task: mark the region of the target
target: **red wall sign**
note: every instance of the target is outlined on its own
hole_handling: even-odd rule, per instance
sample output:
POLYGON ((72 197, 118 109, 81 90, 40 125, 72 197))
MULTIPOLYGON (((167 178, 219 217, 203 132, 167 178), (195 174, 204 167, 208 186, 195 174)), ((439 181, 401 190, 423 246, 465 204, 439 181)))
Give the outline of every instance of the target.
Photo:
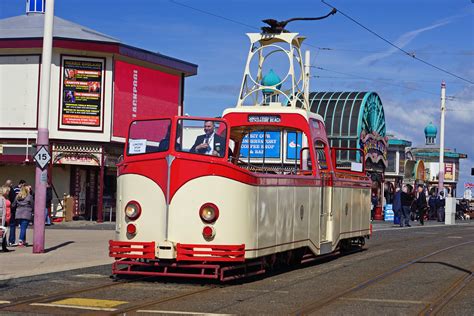
POLYGON ((159 116, 170 116, 179 114, 180 84, 181 80, 180 76, 170 74, 118 60, 115 61, 114 98, 113 123, 113 137, 126 137, 130 121, 134 119, 140 119, 153 118, 159 116))

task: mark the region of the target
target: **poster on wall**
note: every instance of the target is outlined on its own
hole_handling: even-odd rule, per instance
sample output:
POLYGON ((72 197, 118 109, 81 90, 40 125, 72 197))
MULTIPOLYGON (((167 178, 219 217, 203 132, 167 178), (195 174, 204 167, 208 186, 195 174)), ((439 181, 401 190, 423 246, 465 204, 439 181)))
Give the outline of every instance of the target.
POLYGON ((114 95, 113 118, 113 137, 118 137, 122 138, 126 137, 131 121, 137 119, 146 119, 155 118, 161 116, 169 116, 180 115, 179 110, 181 90, 181 76, 164 72, 160 70, 129 63, 119 60, 115 60, 114 65, 114 95))
POLYGON ((62 56, 62 76, 61 89, 62 93, 61 100, 61 127, 74 126, 75 128, 80 127, 89 127, 100 128, 102 125, 101 117, 103 110, 104 66, 106 60, 97 58, 80 58, 69 56, 62 56))
POLYGON ((454 170, 454 165, 451 163, 445 163, 444 178, 446 180, 453 181, 454 179, 454 173, 453 168, 454 170))

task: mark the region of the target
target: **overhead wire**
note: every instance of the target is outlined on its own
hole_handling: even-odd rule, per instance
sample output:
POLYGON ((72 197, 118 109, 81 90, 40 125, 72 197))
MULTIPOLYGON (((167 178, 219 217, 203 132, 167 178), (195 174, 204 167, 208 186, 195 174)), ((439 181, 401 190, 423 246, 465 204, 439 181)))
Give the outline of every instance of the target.
MULTIPOLYGON (((180 2, 173 0, 168 0, 172 3, 207 15, 215 17, 249 28, 260 31, 260 28, 232 19, 228 18, 224 16, 203 10, 180 2)), ((396 86, 407 89, 411 90, 415 90, 426 93, 434 95, 438 95, 438 94, 417 88, 409 87, 404 86, 386 82, 371 78, 366 78, 350 74, 350 76, 354 76, 359 77, 359 79, 381 82, 388 85, 396 86)), ((322 47, 310 44, 311 43, 305 43, 303 44, 315 48, 319 50, 335 50, 327 47, 322 47)), ((336 8, 327 3, 322 0, 321 1, 325 4, 334 8, 336 8)), ((379 37, 379 35, 368 29, 367 30, 379 37)), ((350 19, 346 14, 337 10, 342 14, 350 19)), ((410 54, 402 49, 401 49, 403 53, 410 54)), ((340 72, 338 74, 348 75, 348 74, 340 72)), ((391 44, 388 40, 381 38, 385 41, 391 44)), ((332 71, 325 69, 319 69, 321 70, 332 71)), ((354 20, 355 23, 359 24, 358 22, 354 20)), ((333 71, 331 72, 338 73, 337 71, 333 71)), ((361 26, 365 28, 362 24, 361 26)), ((386 80, 391 80, 390 78, 386 80)), ((470 81, 467 82, 471 83, 470 81)))
MULTIPOLYGON (((323 67, 315 66, 311 66, 309 67, 317 69, 319 70, 326 71, 342 75, 349 76, 347 77, 338 77, 336 78, 343 79, 352 79, 348 77, 351 77, 355 79, 366 80, 382 83, 380 84, 382 84, 399 87, 405 89, 419 91, 428 94, 438 96, 440 94, 429 91, 413 87, 406 86, 386 81, 394 81, 391 79, 378 79, 365 77, 350 73, 342 72, 334 70, 331 70, 323 67)), ((446 99, 452 100, 453 97, 449 96, 446 96, 446 99)), ((319 76, 312 76, 313 78, 317 78, 319 76)), ((415 83, 413 82, 405 82, 408 83, 415 83)))
POLYGON ((353 18, 339 9, 328 3, 324 0, 321 0, 321 2, 330 7, 337 10, 339 13, 345 17, 361 27, 388 44, 404 53, 406 55, 418 61, 438 70, 471 84, 474 84, 474 82, 468 79, 464 78, 449 71, 417 57, 414 53, 409 52, 395 44, 390 41, 364 25, 353 18))

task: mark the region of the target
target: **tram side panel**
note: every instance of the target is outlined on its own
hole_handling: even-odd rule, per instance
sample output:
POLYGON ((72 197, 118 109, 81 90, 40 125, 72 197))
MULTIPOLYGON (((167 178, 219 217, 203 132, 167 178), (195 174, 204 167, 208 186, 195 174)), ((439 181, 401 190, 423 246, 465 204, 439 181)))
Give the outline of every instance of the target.
POLYGON ((264 256, 276 252, 275 246, 277 243, 277 230, 279 199, 279 195, 280 191, 278 187, 274 186, 261 186, 257 187, 258 193, 257 214, 257 225, 258 229, 257 234, 257 248, 259 249, 256 256, 264 256))
MULTIPOLYGON (((322 187, 314 187, 310 189, 310 193, 308 219, 309 229, 308 233, 309 239, 309 246, 311 250, 314 254, 319 254, 320 243, 321 239, 321 231, 320 226, 322 215, 321 217, 322 204, 323 202, 321 198, 322 194, 322 187)), ((328 225, 325 222, 324 225, 328 225)))
POLYGON ((294 187, 278 187, 278 205, 277 212, 276 235, 276 251, 279 252, 285 251, 294 248, 293 241, 293 219, 295 199, 295 194, 294 187))
POLYGON ((361 188, 345 188, 342 189, 344 193, 341 200, 342 203, 341 207, 342 215, 341 213, 340 233, 341 231, 340 240, 367 235, 370 228, 370 190, 361 188))
POLYGON ((295 242, 295 246, 298 247, 308 245, 309 233, 310 207, 310 192, 315 189, 308 187, 295 187, 295 202, 293 216, 294 230, 293 239, 295 242))

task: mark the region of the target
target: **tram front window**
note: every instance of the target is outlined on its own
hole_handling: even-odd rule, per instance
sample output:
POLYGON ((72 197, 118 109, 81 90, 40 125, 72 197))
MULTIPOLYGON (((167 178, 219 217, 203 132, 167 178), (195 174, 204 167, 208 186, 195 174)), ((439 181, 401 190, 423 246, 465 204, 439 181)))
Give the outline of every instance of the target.
POLYGON ((132 122, 129 132, 129 136, 127 144, 127 156, 136 155, 168 151, 169 147, 169 142, 171 126, 171 119, 159 119, 157 120, 140 120, 132 122))
POLYGON ((194 154, 205 155, 219 157, 224 157, 227 148, 226 141, 226 136, 227 130, 226 125, 224 122, 216 120, 205 120, 183 119, 178 122, 176 137, 176 142, 175 149, 178 151, 186 152, 194 154))

